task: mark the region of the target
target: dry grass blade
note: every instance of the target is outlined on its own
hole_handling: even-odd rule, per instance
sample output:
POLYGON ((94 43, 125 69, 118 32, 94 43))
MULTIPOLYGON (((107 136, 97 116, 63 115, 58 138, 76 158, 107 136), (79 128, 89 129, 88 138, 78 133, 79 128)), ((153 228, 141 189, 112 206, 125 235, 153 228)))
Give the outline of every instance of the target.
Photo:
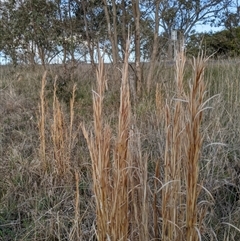
POLYGON ((56 172, 58 177, 64 177, 70 170, 70 162, 73 145, 73 143, 76 137, 76 133, 73 135, 74 109, 74 105, 76 86, 74 83, 72 94, 72 98, 70 100, 70 112, 69 125, 67 124, 62 107, 58 99, 57 94, 57 76, 55 79, 54 84, 53 97, 52 112, 51 135, 51 140, 49 137, 46 141, 46 137, 45 133, 47 128, 46 121, 47 115, 51 114, 45 110, 48 103, 46 102, 45 98, 46 78, 47 72, 45 72, 42 78, 41 91, 40 95, 39 116, 39 123, 38 121, 40 140, 40 157, 43 164, 43 168, 44 172, 56 172), (52 146, 54 158, 55 163, 50 163, 49 160, 52 159, 52 155, 51 148, 47 150, 46 146, 52 146))
POLYGON ((70 100, 70 119, 69 134, 69 153, 71 153, 72 147, 72 142, 75 138, 75 136, 73 136, 73 130, 74 114, 74 109, 75 97, 76 97, 75 95, 77 87, 76 84, 74 84, 72 94, 72 98, 70 100))
POLYGON ((38 125, 39 129, 40 143, 40 157, 42 161, 44 173, 47 170, 49 165, 48 165, 46 157, 46 146, 45 127, 45 120, 46 116, 45 109, 46 108, 45 103, 45 95, 46 77, 47 73, 46 70, 42 78, 41 87, 40 98, 39 113, 40 113, 38 125))
POLYGON ((128 142, 130 115, 130 105, 128 79, 128 49, 127 51, 122 72, 122 80, 119 115, 118 134, 116 141, 113 159, 113 163, 110 163, 111 139, 112 136, 110 127, 103 124, 103 115, 102 117, 105 80, 104 66, 101 59, 97 71, 97 92, 93 91, 94 130, 94 135, 89 136, 84 126, 82 126, 83 133, 86 138, 92 161, 93 179, 93 186, 96 199, 97 227, 97 234, 98 240, 102 241, 107 239, 114 240, 127 240, 128 230, 128 166, 129 164, 127 160, 128 156, 128 142))
POLYGON ((70 167, 70 154, 68 150, 68 146, 69 139, 67 127, 64 118, 63 112, 60 104, 56 94, 57 90, 56 84, 57 78, 56 76, 54 86, 53 107, 53 116, 52 133, 52 137, 54 153, 54 159, 56 163, 56 167, 57 175, 59 176, 63 176, 69 171, 70 167))
POLYGON ((199 236, 196 228, 200 229, 201 224, 198 219, 198 214, 201 210, 198 210, 197 201, 200 191, 198 183, 199 173, 199 159, 200 151, 202 143, 202 136, 200 130, 203 112, 202 107, 203 99, 205 92, 204 75, 205 61, 202 56, 201 56, 196 59, 193 59, 193 83, 190 87, 190 92, 188 98, 187 112, 186 137, 185 147, 186 157, 186 210, 186 220, 187 240, 199 240, 199 236))
POLYGON ((201 239, 200 232, 204 218, 206 213, 206 209, 197 203, 198 198, 202 185, 199 185, 199 156, 202 143, 202 136, 200 130, 203 112, 205 88, 204 79, 204 68, 205 60, 201 57, 193 60, 193 83, 190 87, 189 93, 186 94, 183 87, 183 83, 185 60, 184 54, 180 53, 177 58, 176 65, 176 85, 177 89, 176 94, 177 98, 174 99, 173 112, 171 115, 170 107, 166 104, 166 138, 164 172, 164 184, 162 188, 162 240, 183 240, 185 235, 187 241, 196 241, 201 239))
POLYGON ((107 236, 111 236, 111 231, 109 225, 111 198, 111 191, 110 168, 110 150, 111 130, 109 126, 103 127, 102 118, 102 106, 105 82, 104 68, 102 60, 101 60, 97 70, 97 92, 93 92, 93 99, 94 121, 94 135, 89 136, 84 126, 82 126, 83 133, 86 138, 92 162, 93 187, 96 198, 97 229, 97 234, 98 240, 106 240, 107 236))
POLYGON ((148 228, 149 220, 148 215, 149 215, 148 192, 148 169, 147 167, 148 163, 148 156, 142 157, 141 145, 140 136, 140 132, 136 130, 131 130, 129 138, 129 152, 130 150, 129 159, 130 163, 129 174, 129 189, 130 193, 129 198, 129 205, 130 213, 129 217, 130 229, 131 233, 130 234, 129 239, 132 240, 142 241, 149 240, 149 226, 148 228))
POLYGON ((162 240, 176 240, 178 237, 181 241, 182 235, 181 228, 183 225, 184 218, 182 208, 183 208, 182 191, 183 181, 184 177, 183 162, 183 148, 182 144, 184 141, 184 137, 183 133, 184 127, 184 113, 181 99, 184 98, 183 87, 183 78, 185 63, 185 57, 183 53, 181 53, 177 56, 176 65, 176 78, 177 96, 177 100, 174 100, 174 111, 171 115, 170 107, 166 104, 166 142, 165 151, 164 174, 164 183, 167 184, 162 190, 162 240))
POLYGON ((129 164, 127 160, 128 156, 128 147, 130 119, 130 99, 128 79, 128 64, 129 42, 128 44, 123 65, 122 74, 122 80, 120 98, 119 120, 118 125, 118 134, 116 142, 116 146, 114 158, 113 169, 113 181, 114 185, 113 194, 112 219, 112 227, 115 233, 113 239, 114 240, 127 240, 128 226, 128 166, 129 164), (115 215, 115 220, 113 218, 115 215))

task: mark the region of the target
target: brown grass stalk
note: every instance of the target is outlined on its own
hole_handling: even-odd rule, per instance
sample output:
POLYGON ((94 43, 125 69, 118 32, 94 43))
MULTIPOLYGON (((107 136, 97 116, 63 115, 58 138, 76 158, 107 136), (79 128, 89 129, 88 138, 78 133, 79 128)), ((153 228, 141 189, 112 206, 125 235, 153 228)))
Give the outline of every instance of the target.
POLYGON ((87 141, 88 146, 92 162, 93 189, 95 195, 97 222, 97 236, 99 241, 105 240, 111 236, 110 227, 109 228, 110 209, 109 211, 110 206, 109 202, 111 202, 111 188, 110 186, 111 180, 109 180, 110 164, 110 149, 111 131, 109 126, 107 124, 104 128, 102 121, 102 109, 105 80, 104 67, 101 60, 97 69, 97 92, 93 91, 94 130, 94 137, 91 133, 90 137, 83 124, 82 127, 83 133, 87 141))
POLYGON ((43 77, 42 76, 41 89, 40 96, 39 115, 39 120, 38 124, 40 140, 40 156, 43 166, 43 170, 45 171, 47 170, 49 165, 48 165, 46 157, 46 145, 45 128, 45 124, 46 112, 45 107, 46 109, 45 99, 45 95, 46 77, 47 73, 45 70, 43 77))
POLYGON ((54 159, 56 166, 57 175, 59 176, 63 176, 69 171, 70 165, 69 154, 67 143, 69 143, 67 126, 66 125, 62 108, 56 94, 57 90, 56 81, 57 83, 57 76, 55 79, 54 86, 53 107, 53 113, 52 134, 52 138, 54 155, 54 159))
POLYGON ((129 199, 130 219, 129 217, 130 227, 131 231, 129 239, 132 240, 142 241, 149 240, 149 219, 148 214, 149 216, 148 191, 148 169, 147 164, 148 166, 147 156, 142 157, 141 145, 140 136, 140 131, 131 129, 133 130, 130 131, 129 142, 130 155, 129 158, 130 162, 129 177, 129 181, 130 195, 129 199))
POLYGON ((77 85, 75 84, 73 85, 72 98, 70 100, 70 117, 69 134, 69 154, 70 152, 71 154, 73 141, 76 137, 76 135, 73 135, 73 130, 74 114, 74 109, 75 97, 76 97, 75 95, 77 87, 77 85))
POLYGON ((125 58, 122 71, 122 80, 120 96, 119 123, 118 121, 118 132, 114 156, 113 171, 113 184, 114 182, 113 196, 112 217, 115 216, 115 222, 113 219, 112 227, 114 232, 116 232, 114 235, 113 240, 127 240, 128 226, 128 184, 128 165, 129 167, 128 158, 128 147, 130 119, 130 96, 128 80, 128 48, 126 51, 125 58))
POLYGON ((79 239, 79 238, 81 234, 80 223, 81 220, 79 211, 80 207, 80 201, 79 184, 79 174, 76 170, 75 172, 75 183, 76 187, 75 202, 75 213, 74 224, 71 234, 70 232, 70 236, 72 236, 71 240, 75 239, 74 238, 74 236, 76 240, 79 239))
POLYGON ((80 177, 79 179, 80 174, 75 169, 75 189, 76 187, 75 196, 75 205, 74 209, 75 213, 73 221, 73 224, 71 228, 68 236, 68 240, 80 240, 82 234, 81 233, 81 226, 80 226, 83 216, 81 216, 79 210, 80 212, 80 196, 79 187, 79 183, 80 177))
POLYGON ((153 218, 153 222, 154 234, 154 238, 155 240, 159 240, 161 236, 159 231, 158 218, 162 216, 161 215, 162 212, 158 204, 158 198, 159 182, 161 186, 162 183, 160 183, 160 161, 159 159, 156 163, 155 169, 154 184, 153 201, 152 200, 153 218))
POLYGON ((200 130, 204 105, 203 99, 205 94, 204 73, 204 68, 205 60, 201 57, 193 60, 193 82, 190 86, 189 91, 186 93, 183 87, 185 59, 184 53, 180 53, 177 58, 176 63, 176 97, 172 100, 173 112, 172 114, 169 105, 166 105, 166 141, 165 152, 164 175, 164 184, 162 188, 162 240, 179 240, 198 241, 200 238, 200 231, 203 227, 203 222, 206 211, 205 207, 201 208, 198 204, 198 198, 202 185, 199 181, 199 158, 202 141, 202 135, 200 130))
POLYGON ((176 82, 177 90, 175 99, 171 100, 173 101, 174 111, 171 116, 170 107, 166 104, 166 110, 165 114, 166 118, 166 143, 165 150, 164 173, 164 187, 162 190, 162 240, 181 240, 182 236, 182 232, 181 228, 183 224, 184 217, 181 209, 183 208, 182 191, 182 182, 184 173, 183 170, 183 165, 182 144, 184 140, 184 136, 182 134, 184 127, 184 116, 181 98, 182 98, 183 75, 184 73, 185 57, 183 54, 179 54, 176 63, 176 82))
POLYGON ((112 240, 127 240, 128 232, 128 159, 128 143, 130 116, 130 105, 128 79, 128 49, 122 71, 122 79, 120 103, 119 115, 118 132, 114 149, 111 151, 111 142, 112 134, 109 125, 104 125, 102 113, 103 109, 103 104, 105 81, 104 65, 101 59, 97 71, 97 92, 93 91, 94 130, 94 135, 89 136, 84 126, 82 126, 83 133, 86 138, 92 162, 93 187, 96 199, 97 229, 97 236, 99 241, 112 240), (110 153, 114 152, 112 162, 110 159, 110 153))
POLYGON ((205 93, 204 72, 206 59, 205 61, 201 55, 197 59, 193 58, 193 83, 190 87, 190 91, 187 98, 188 102, 187 109, 187 115, 186 134, 187 136, 185 144, 186 160, 186 201, 186 232, 187 240, 191 240, 195 241, 199 240, 199 236, 201 225, 201 223, 198 223, 198 214, 201 210, 198 210, 197 201, 201 189, 199 183, 199 157, 203 139, 200 128, 202 120, 203 112, 203 100, 205 93))
POLYGON ((65 176, 71 169, 70 165, 72 149, 73 148, 72 144, 76 137, 77 133, 73 134, 74 111, 74 104, 76 88, 76 84, 74 84, 72 93, 72 97, 70 100, 70 114, 69 125, 67 124, 62 107, 58 99, 57 94, 57 76, 54 83, 53 106, 53 122, 51 127, 52 141, 54 156, 55 164, 55 168, 58 176, 65 176))
POLYGON ((72 148, 72 144, 75 138, 76 138, 76 134, 73 134, 74 108, 74 104, 76 88, 76 84, 73 87, 72 97, 70 101, 70 122, 69 126, 67 126, 62 108, 60 103, 57 97, 57 77, 55 78, 53 96, 53 105, 52 109, 53 121, 51 127, 51 137, 52 142, 48 142, 48 146, 53 146, 53 151, 55 163, 54 165, 50 164, 49 161, 50 157, 46 150, 46 138, 45 133, 47 128, 46 123, 46 107, 47 103, 45 99, 45 95, 46 79, 47 72, 45 72, 42 78, 41 90, 40 95, 39 115, 39 119, 38 126, 39 124, 40 146, 40 156, 43 163, 43 168, 45 171, 51 169, 49 168, 54 167, 58 175, 61 176, 65 175, 70 169, 70 161, 72 148))
POLYGON ((164 119, 164 106, 165 106, 163 93, 162 92, 162 86, 158 83, 157 83, 156 87, 155 98, 156 112, 158 127, 159 125, 162 120, 163 117, 164 119))

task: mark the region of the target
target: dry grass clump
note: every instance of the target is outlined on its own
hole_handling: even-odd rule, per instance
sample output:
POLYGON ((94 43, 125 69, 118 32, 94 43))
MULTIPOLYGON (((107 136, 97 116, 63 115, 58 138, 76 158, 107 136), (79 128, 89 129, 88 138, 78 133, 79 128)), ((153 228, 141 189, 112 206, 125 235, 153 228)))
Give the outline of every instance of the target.
POLYGON ((133 129, 130 130, 130 96, 128 78, 128 54, 126 54, 122 70, 122 80, 120 94, 120 103, 116 138, 108 124, 104 124, 103 115, 103 105, 105 82, 105 76, 103 62, 101 61, 97 71, 97 92, 93 91, 94 127, 94 134, 89 135, 84 125, 82 129, 88 145, 92 161, 93 181, 93 188, 95 196, 97 221, 96 222, 98 240, 149 240, 148 220, 147 175, 147 159, 142 157, 139 133, 133 129))
POLYGON ((89 136, 84 126, 83 127, 83 132, 88 144, 89 149, 92 161, 93 181, 93 188, 96 200, 97 230, 97 234, 98 240, 127 240, 128 234, 128 207, 129 203, 128 196, 129 186, 128 174, 129 170, 128 155, 129 123, 130 125, 130 110, 129 89, 127 80, 128 76, 128 69, 127 55, 123 68, 119 115, 118 132, 113 149, 111 148, 112 134, 109 125, 104 125, 102 116, 103 108, 103 103, 105 83, 105 76, 103 62, 101 61, 97 71, 97 92, 93 91, 94 126, 94 135, 89 136))
POLYGON ((201 240, 201 233, 204 229, 204 222, 207 200, 203 206, 199 203, 199 195, 203 185, 199 179, 199 160, 203 137, 200 129, 202 120, 202 116, 205 104, 204 99, 205 92, 204 75, 205 61, 201 56, 193 60, 193 75, 192 82, 189 83, 189 89, 187 92, 184 90, 183 83, 185 63, 185 56, 179 53, 176 63, 176 95, 172 101, 173 111, 171 111, 170 106, 166 104, 166 139, 164 169, 164 182, 161 188, 162 190, 162 240, 191 240, 201 240))
POLYGON ((70 100, 70 104, 69 123, 67 123, 59 100, 57 96, 57 77, 55 78, 53 95, 52 114, 51 135, 51 139, 46 140, 46 118, 49 118, 49 114, 46 109, 48 105, 46 102, 45 92, 46 84, 46 72, 45 72, 42 79, 42 83, 40 95, 39 116, 39 122, 40 150, 40 155, 42 163, 42 167, 44 172, 56 172, 57 176, 62 177, 66 176, 70 174, 71 158, 73 146, 77 133, 73 134, 74 112, 74 103, 75 99, 76 85, 73 86, 72 97, 70 100), (47 150, 46 145, 49 145, 53 147, 53 153, 46 153, 50 150, 47 150), (49 154, 53 154, 53 156, 49 156, 49 154))
POLYGON ((236 66, 210 63, 201 56, 193 60, 191 66, 186 64, 185 54, 179 53, 175 66, 167 66, 158 73, 161 77, 156 84, 155 95, 143 93, 135 99, 134 106, 130 105, 128 62, 127 55, 121 71, 122 79, 120 94, 115 95, 117 87, 112 85, 102 60, 99 64, 96 75, 96 90, 90 93, 90 82, 95 83, 94 79, 79 83, 80 90, 73 86, 70 101, 65 101, 60 95, 56 78, 50 91, 47 72, 42 77, 42 83, 37 75, 21 75, 21 80, 8 82, 5 78, 0 94, 2 102, 0 121, 1 146, 0 181, 0 240, 84 240, 142 240, 194 241, 207 240, 236 241, 240 239, 239 204, 239 135, 239 96, 237 79, 240 73, 236 66), (31 80, 35 89, 28 96, 31 80), (106 77, 109 84, 106 91, 106 77), (93 122, 89 120, 93 112, 93 122), (40 88, 40 95, 35 96, 40 88), (82 110, 76 110, 80 105, 82 110), (207 104, 213 107, 208 109, 207 104))
MULTIPOLYGON (((147 158, 142 157, 139 135, 133 128, 129 137, 129 117, 130 113, 129 94, 129 88, 126 81, 127 77, 126 60, 122 70, 123 77, 120 100, 119 121, 117 138, 111 155, 111 144, 112 134, 109 125, 104 126, 102 116, 103 108, 102 108, 105 79, 102 61, 97 73, 97 92, 93 92, 94 114, 94 135, 89 136, 83 125, 83 131, 88 143, 92 161, 94 189, 96 199, 97 219, 97 235, 99 240, 128 240, 144 240, 149 239, 149 224, 153 222, 155 239, 170 240, 184 240, 186 236, 188 240, 200 240, 203 229, 207 201, 203 205, 197 204, 202 185, 199 179, 199 156, 202 143, 202 138, 200 129, 204 107, 205 86, 203 80, 205 60, 200 57, 193 62, 193 84, 189 86, 189 90, 186 94, 183 85, 185 57, 182 53, 177 60, 176 73, 176 80, 177 92, 173 104, 173 119, 171 113, 170 107, 166 105, 166 138, 164 172, 160 174, 158 161, 155 171, 155 180, 163 180, 161 188, 161 211, 159 211, 158 202, 159 193, 157 181, 154 182, 155 190, 153 194, 153 220, 149 219, 148 212, 149 208, 148 199, 149 194, 148 187, 147 158), (159 222, 161 212, 161 231, 159 231, 159 222), (138 141, 133 141, 134 135, 138 141)), ((156 94, 156 101, 160 101, 161 97, 156 94)), ((161 112, 161 107, 156 111, 161 112)))
MULTIPOLYGON (((25 89, 18 90, 19 84, 10 82, 4 90, 0 93, 3 101, 3 113, 7 114, 1 116, 1 122, 2 126, 1 131, 2 138, 1 153, 2 158, 0 172, 2 177, 1 181, 0 230, 0 240, 76 240, 81 236, 91 236, 87 233, 81 233, 81 229, 87 222, 85 218, 92 215, 83 215, 86 209, 90 210, 91 208, 87 203, 91 194, 88 190, 87 175, 85 170, 89 163, 77 162, 83 159, 73 156, 77 153, 81 153, 82 149, 86 148, 79 138, 78 133, 79 127, 74 120, 74 111, 75 87, 70 104, 70 118, 66 118, 64 105, 58 101, 56 95, 52 99, 52 107, 46 95, 45 85, 47 76, 45 73, 42 79, 42 87, 40 97, 39 113, 34 97, 31 103, 25 93, 25 89), (75 149, 77 144, 79 150, 75 149), (8 103, 12 103, 10 108, 8 103)), ((22 82, 20 88, 24 86, 22 82)))

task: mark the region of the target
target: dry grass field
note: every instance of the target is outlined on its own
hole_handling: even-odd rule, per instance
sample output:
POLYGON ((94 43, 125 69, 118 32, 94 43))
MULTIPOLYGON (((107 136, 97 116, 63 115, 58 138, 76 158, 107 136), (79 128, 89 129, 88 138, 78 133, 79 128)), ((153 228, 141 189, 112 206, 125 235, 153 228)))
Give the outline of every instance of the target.
MULTIPOLYGON (((0 240, 7 241, 71 241, 84 240, 115 241, 119 240, 144 241, 152 240, 171 241, 240 241, 240 63, 236 61, 212 61, 202 57, 188 60, 180 53, 174 66, 160 64, 155 70, 150 93, 146 93, 143 82, 140 94, 133 98, 129 82, 130 71, 127 58, 119 71, 120 80, 112 79, 111 67, 100 62, 95 72, 87 65, 64 71, 62 66, 50 66, 48 72, 43 72, 39 66, 33 70, 25 66, 21 66, 14 69, 10 66, 0 67, 0 189, 0 240)), ((148 67, 143 66, 143 78, 148 67)))

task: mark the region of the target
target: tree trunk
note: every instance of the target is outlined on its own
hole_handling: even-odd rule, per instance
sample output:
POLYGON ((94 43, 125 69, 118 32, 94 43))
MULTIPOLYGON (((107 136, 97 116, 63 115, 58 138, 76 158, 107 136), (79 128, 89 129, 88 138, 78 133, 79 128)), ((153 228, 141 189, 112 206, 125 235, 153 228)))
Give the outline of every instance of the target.
POLYGON ((121 5, 122 14, 121 16, 122 28, 121 26, 122 31, 121 42, 121 46, 122 60, 126 59, 125 58, 126 44, 127 38, 126 21, 127 13, 126 9, 126 5, 125 0, 122 0, 121 5))
POLYGON ((84 17, 84 23, 86 31, 87 45, 89 50, 90 58, 91 63, 93 71, 95 71, 96 68, 94 58, 94 44, 91 42, 88 30, 88 24, 86 16, 87 13, 86 12, 85 4, 83 0, 82 7, 83 5, 84 17))
POLYGON ((36 50, 34 49, 35 45, 34 41, 31 41, 33 42, 27 44, 27 64, 28 62, 33 69, 34 69, 35 64, 36 66, 35 60, 36 50))
POLYGON ((63 47, 63 61, 62 61, 64 66, 66 66, 67 56, 67 52, 65 39, 62 41, 64 41, 62 45, 63 47))
POLYGON ((37 45, 39 55, 41 62, 42 65, 44 70, 46 70, 45 57, 46 57, 45 54, 45 50, 43 46, 41 46, 37 45))
POLYGON ((74 44, 75 45, 73 37, 74 29, 72 17, 71 10, 71 1, 68 1, 68 13, 70 32, 71 36, 70 34, 70 42, 71 40, 70 46, 70 50, 71 62, 74 63, 75 61, 75 48, 74 44))
POLYGON ((105 15, 107 23, 108 33, 109 38, 111 42, 112 48, 113 67, 113 77, 114 79, 118 79, 118 71, 116 71, 116 68, 118 64, 118 55, 117 36, 117 28, 116 9, 116 5, 115 0, 112 0, 113 10, 113 24, 111 23, 109 14, 106 0, 103 0, 105 15), (111 27, 112 25, 112 29, 111 27))
POLYGON ((147 91, 149 94, 150 90, 151 84, 153 76, 154 69, 156 64, 156 60, 158 52, 158 46, 159 42, 158 38, 159 30, 159 8, 160 0, 158 0, 157 2, 156 0, 156 5, 155 10, 156 8, 155 15, 155 28, 154 32, 153 47, 151 57, 149 70, 147 78, 147 91))
POLYGON ((113 35, 114 47, 114 51, 116 66, 117 66, 119 60, 118 55, 118 38, 117 23, 117 13, 115 0, 112 0, 113 10, 113 35))
POLYGON ((137 93, 139 94, 141 89, 141 72, 140 59, 141 55, 140 50, 140 15, 139 0, 133 0, 132 2, 134 19, 135 25, 135 34, 134 32, 135 38, 135 56, 136 80, 137 93))

